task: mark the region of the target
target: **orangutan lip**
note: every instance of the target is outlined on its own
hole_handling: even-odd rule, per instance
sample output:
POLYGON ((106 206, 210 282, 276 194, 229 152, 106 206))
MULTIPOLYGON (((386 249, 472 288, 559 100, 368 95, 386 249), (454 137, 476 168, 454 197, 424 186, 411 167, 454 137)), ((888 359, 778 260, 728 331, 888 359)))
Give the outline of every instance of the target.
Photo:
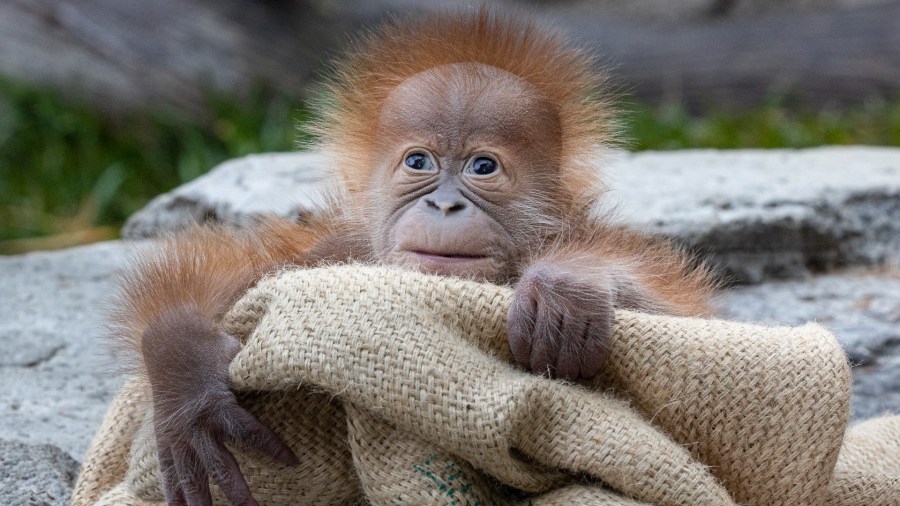
POLYGON ((417 250, 411 250, 408 252, 417 256, 434 261, 445 262, 461 262, 481 260, 487 259, 489 256, 481 255, 460 254, 448 253, 440 253, 417 250))

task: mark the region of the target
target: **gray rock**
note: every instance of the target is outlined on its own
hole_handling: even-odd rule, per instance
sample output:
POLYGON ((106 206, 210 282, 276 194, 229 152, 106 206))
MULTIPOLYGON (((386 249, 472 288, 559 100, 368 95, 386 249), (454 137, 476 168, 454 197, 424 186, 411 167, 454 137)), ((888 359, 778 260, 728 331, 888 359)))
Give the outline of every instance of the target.
POLYGON ((55 252, 38 253, 0 258, 0 277, 3 281, 0 293, 0 396, 0 435, 5 439, 31 444, 52 444, 77 459, 81 458, 104 413, 106 406, 121 382, 103 340, 103 312, 106 301, 113 289, 113 274, 131 246, 116 241, 55 252))
MULTIPOLYGON (((713 259, 731 281, 753 284, 768 279, 801 278, 838 267, 881 264, 896 258, 900 249, 900 149, 867 147, 831 147, 802 150, 691 150, 671 152, 615 153, 604 170, 612 188, 607 201, 616 206, 625 222, 691 245, 713 259)), ((130 219, 123 230, 124 237, 148 237, 202 220, 241 224, 264 212, 293 217, 309 208, 323 183, 325 158, 316 153, 254 155, 227 162, 203 177, 157 198, 130 219)))
POLYGON ((729 151, 697 150, 641 153, 629 156, 611 169, 614 193, 627 220, 634 225, 646 224, 650 231, 682 240, 713 258, 732 281, 754 284, 767 279, 803 278, 815 273, 842 267, 861 265, 880 265, 897 259, 900 248, 900 149, 865 147, 826 147, 803 150, 737 150, 729 151))
POLYGON ((164 232, 181 229, 190 224, 200 222, 247 224, 253 217, 265 214, 275 214, 287 217, 299 216, 312 205, 324 182, 325 157, 309 153, 273 153, 247 156, 222 163, 206 174, 165 194, 156 197, 143 209, 129 218, 123 228, 122 233, 125 238, 142 238, 156 236, 164 232))
POLYGON ((808 321, 816 321, 833 332, 848 354, 854 376, 852 411, 854 418, 863 419, 889 412, 900 413, 900 270, 882 269, 821 276, 805 281, 790 281, 736 288, 723 293, 720 300, 724 316, 731 319, 772 324, 798 325, 808 321))
POLYGON ((78 463, 62 450, 52 445, 30 445, 0 439, 0 504, 14 506, 68 505, 70 493, 78 473, 79 467, 78 463))

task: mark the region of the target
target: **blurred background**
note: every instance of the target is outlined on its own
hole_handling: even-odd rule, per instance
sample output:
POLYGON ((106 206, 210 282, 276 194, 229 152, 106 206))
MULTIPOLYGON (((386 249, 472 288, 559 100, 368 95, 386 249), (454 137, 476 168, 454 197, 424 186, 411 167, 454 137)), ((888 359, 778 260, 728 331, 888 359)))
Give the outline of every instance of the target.
MULTIPOLYGON (((316 93, 313 84, 328 62, 360 29, 394 13, 410 14, 452 6, 471 6, 473 2, 402 0, 3 0, 0 4, 0 254, 55 248, 115 238, 123 221, 154 196, 198 176, 225 159, 254 152, 294 150, 308 116, 304 103, 316 93)), ((900 145, 900 0, 510 0, 490 2, 499 10, 521 10, 557 26, 598 55, 598 63, 610 69, 622 119, 625 147, 631 150, 699 148, 796 148, 830 144, 900 145)))

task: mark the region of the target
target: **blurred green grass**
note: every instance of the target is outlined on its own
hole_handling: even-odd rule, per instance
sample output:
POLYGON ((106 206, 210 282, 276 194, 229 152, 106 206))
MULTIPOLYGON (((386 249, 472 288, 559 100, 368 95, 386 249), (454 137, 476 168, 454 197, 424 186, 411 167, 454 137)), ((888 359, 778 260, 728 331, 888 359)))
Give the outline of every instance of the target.
POLYGON ((152 197, 199 176, 223 160, 256 152, 290 150, 300 137, 295 126, 306 119, 306 111, 301 105, 260 91, 244 102, 210 96, 210 120, 189 120, 165 114, 137 114, 112 121, 84 105, 65 100, 57 94, 0 79, 0 254, 55 247, 116 237, 120 226, 128 216, 142 207, 152 197))
MULTIPOLYGON (((309 116, 301 103, 260 91, 246 101, 210 96, 210 120, 189 120, 159 113, 137 114, 111 121, 83 104, 72 103, 51 92, 0 79, 0 254, 59 247, 117 237, 122 222, 154 196, 202 174, 223 160, 254 152, 294 150, 300 134, 298 128, 309 116)), ((739 112, 713 111, 694 116, 675 104, 655 107, 632 103, 622 105, 626 146, 633 150, 700 148, 797 148, 828 144, 871 144, 900 146, 900 102, 875 101, 852 109, 792 110, 775 103, 758 109, 739 112)))
POLYGON ((626 117, 625 138, 630 140, 628 146, 632 151, 698 148, 732 149, 737 148, 802 148, 825 145, 846 145, 850 144, 900 146, 900 99, 889 101, 873 99, 861 105, 848 108, 827 107, 816 109, 785 106, 776 101, 760 108, 740 111, 712 110, 693 116, 676 104, 653 107, 638 104, 626 105, 624 111, 626 117))

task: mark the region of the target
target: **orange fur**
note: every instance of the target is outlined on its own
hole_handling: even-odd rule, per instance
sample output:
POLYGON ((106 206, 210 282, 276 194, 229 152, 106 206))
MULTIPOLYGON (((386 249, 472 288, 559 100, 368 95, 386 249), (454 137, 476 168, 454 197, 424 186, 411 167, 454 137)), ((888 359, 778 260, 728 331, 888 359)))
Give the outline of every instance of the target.
POLYGON ((237 230, 223 226, 205 226, 197 225, 149 244, 135 253, 129 270, 120 277, 118 294, 114 301, 111 317, 111 332, 117 344, 124 348, 128 356, 141 349, 140 342, 147 327, 170 309, 188 307, 214 322, 218 321, 238 297, 264 275, 287 265, 305 264, 305 255, 324 238, 334 234, 338 226, 327 218, 304 224, 274 218, 265 220, 252 230, 237 230))
POLYGON ((574 46, 558 33, 534 22, 503 15, 481 7, 476 13, 454 12, 432 15, 422 20, 396 19, 357 41, 348 56, 337 63, 326 85, 329 95, 319 103, 318 117, 311 130, 319 137, 318 149, 340 154, 343 161, 339 166, 338 175, 352 193, 370 187, 370 160, 379 113, 387 96, 397 85, 417 73, 451 63, 482 63, 510 72, 533 85, 557 108, 562 128, 562 179, 567 195, 596 199, 602 186, 596 161, 602 147, 614 143, 615 123, 610 105, 603 92, 607 77, 596 69, 593 59, 583 50, 574 46))
POLYGON ((533 252, 526 261, 526 266, 543 261, 569 268, 589 279, 612 274, 620 292, 618 307, 663 314, 700 317, 711 315, 710 296, 718 287, 718 281, 707 264, 697 263, 694 257, 676 248, 668 242, 600 220, 591 222, 576 222, 566 227, 556 239, 533 252))

